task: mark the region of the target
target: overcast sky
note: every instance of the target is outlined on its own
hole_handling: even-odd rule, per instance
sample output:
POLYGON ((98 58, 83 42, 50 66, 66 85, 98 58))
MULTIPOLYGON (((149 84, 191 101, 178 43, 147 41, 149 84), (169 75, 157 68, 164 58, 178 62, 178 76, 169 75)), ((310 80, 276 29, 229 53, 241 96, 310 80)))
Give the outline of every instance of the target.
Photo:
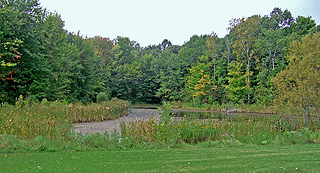
POLYGON ((48 9, 51 12, 56 12, 60 14, 65 22, 65 28, 70 32, 75 32, 79 31, 82 35, 90 37, 98 35, 112 39, 118 36, 128 37, 132 40, 137 41, 141 46, 145 46, 162 43, 163 39, 167 39, 175 45, 180 45, 189 40, 191 36, 209 34, 213 31, 217 33, 219 37, 224 37, 227 33, 227 29, 230 19, 234 18, 249 17, 253 15, 260 15, 262 16, 270 14, 274 7, 280 7, 283 11, 288 9, 296 19, 298 15, 307 17, 311 15, 318 25, 320 24, 320 0, 160 0, 70 0, 40 0, 41 6, 48 9))

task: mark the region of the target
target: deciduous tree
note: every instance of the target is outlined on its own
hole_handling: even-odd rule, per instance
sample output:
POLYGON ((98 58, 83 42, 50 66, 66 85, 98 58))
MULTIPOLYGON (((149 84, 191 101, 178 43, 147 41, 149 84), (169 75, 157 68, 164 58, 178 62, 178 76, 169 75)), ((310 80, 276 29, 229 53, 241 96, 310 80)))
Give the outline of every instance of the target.
MULTIPOLYGON (((210 76, 209 69, 210 64, 206 63, 207 61, 205 62, 200 62, 196 65, 194 66, 190 69, 190 73, 188 76, 188 93, 189 91, 191 97, 195 100, 199 99, 198 100, 203 103, 203 102, 207 102, 210 96, 211 95, 212 95, 215 88, 214 84, 210 76)), ((200 58, 203 59, 207 59, 209 58, 204 56, 200 58)))
POLYGON ((246 61, 247 65, 247 92, 248 96, 247 101, 249 105, 250 103, 250 93, 251 95, 250 89, 251 91, 250 82, 250 77, 252 74, 250 71, 250 63, 254 54, 254 52, 253 45, 257 37, 257 31, 260 21, 260 17, 256 16, 254 16, 247 19, 244 18, 240 19, 234 19, 230 21, 230 25, 229 29, 236 38, 236 39, 233 44, 233 52, 237 57, 239 62, 240 61, 246 61))
POLYGON ((313 35, 307 35, 302 38, 301 42, 295 41, 291 44, 290 48, 290 52, 288 57, 289 63, 286 69, 280 72, 272 81, 276 88, 278 92, 275 100, 274 101, 275 105, 282 106, 295 107, 300 108, 301 112, 303 112, 304 120, 304 125, 306 125, 306 115, 308 108, 313 107, 318 109, 320 105, 320 41, 320 33, 318 32, 313 35))
POLYGON ((216 77, 216 65, 217 61, 216 63, 218 56, 218 47, 219 49, 218 43, 219 39, 216 33, 212 32, 207 38, 206 43, 207 46, 210 51, 212 57, 213 67, 213 78, 215 81, 216 77))
POLYGON ((230 100, 234 103, 243 103, 245 98, 245 95, 248 90, 247 91, 246 79, 247 77, 245 73, 242 69, 243 65, 241 62, 236 61, 231 63, 230 64, 228 70, 228 83, 229 83, 226 87, 227 89, 227 93, 230 100))

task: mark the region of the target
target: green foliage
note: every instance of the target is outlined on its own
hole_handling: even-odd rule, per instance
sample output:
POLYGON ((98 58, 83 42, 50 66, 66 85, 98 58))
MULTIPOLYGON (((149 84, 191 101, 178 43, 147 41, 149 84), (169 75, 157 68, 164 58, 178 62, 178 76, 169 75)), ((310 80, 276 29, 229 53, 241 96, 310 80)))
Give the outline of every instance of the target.
POLYGON ((99 77, 103 70, 102 63, 95 54, 93 47, 78 35, 69 34, 63 29, 64 23, 59 15, 52 13, 48 13, 44 12, 36 0, 23 2, 17 1, 4 1, 1 8, 2 20, 8 21, 7 25, 1 26, 5 32, 1 32, 0 41, 6 45, 0 50, 1 62, 1 98, 1 102, 6 102, 15 103, 14 99, 21 95, 25 97, 32 96, 39 100, 46 98, 51 101, 56 100, 63 100, 88 102, 95 99, 96 94, 104 90, 104 78, 99 77), (7 65, 4 68, 3 64, 7 65), (2 73, 2 66, 4 70, 2 73))
POLYGON ((202 103, 208 102, 210 95, 212 95, 215 88, 216 88, 213 83, 211 78, 209 75, 209 68, 210 64, 203 63, 199 63, 195 66, 192 66, 191 70, 190 68, 190 74, 188 77, 188 92, 190 93, 190 97, 194 99, 195 100, 200 100, 201 104, 202 103))
MULTIPOLYGON (((319 46, 320 34, 319 32, 312 35, 307 35, 302 38, 301 42, 292 42, 290 49, 290 53, 288 57, 289 63, 286 69, 280 72, 277 76, 272 79, 272 81, 276 88, 278 93, 274 103, 280 108, 286 107, 288 108, 292 107, 294 108, 298 108, 298 113, 303 114, 304 118, 304 123, 306 126, 306 120, 307 112, 309 108, 315 108, 315 110, 319 110, 320 94, 319 83, 320 77, 319 68, 320 66, 319 61, 320 63, 319 46)), ((313 110, 312 114, 317 114, 317 112, 313 110)))
POLYGON ((257 16, 231 20, 228 34, 224 38, 220 38, 213 32, 209 35, 193 35, 183 46, 173 45, 167 38, 157 45, 151 45, 147 47, 140 47, 139 43, 126 37, 118 37, 113 39, 97 36, 90 38, 85 38, 79 33, 71 33, 64 29, 64 22, 59 14, 48 12, 41 7, 38 0, 20 1, 9 0, 1 2, 0 21, 0 65, 0 102, 14 104, 21 94, 25 99, 29 97, 36 102, 45 98, 49 101, 60 100, 60 101, 89 103, 96 101, 96 97, 100 92, 110 91, 110 97, 115 97, 137 103, 161 103, 161 101, 189 101, 203 103, 225 104, 229 102, 238 103, 246 103, 270 104, 274 98, 271 79, 286 67, 288 63, 286 57, 289 52, 289 44, 309 33, 314 35, 319 29, 312 18, 300 16, 294 20, 289 10, 283 11, 279 8, 274 8, 271 14, 263 17, 257 16), (235 62, 242 63, 241 68, 233 71, 244 73, 239 76, 231 73, 235 62), (242 87, 245 74, 245 92, 242 87))
POLYGON ((291 27, 290 28, 291 32, 301 36, 308 34, 308 31, 312 28, 316 26, 316 24, 314 20, 312 20, 312 17, 308 16, 309 17, 298 16, 295 23, 292 23, 291 27))
POLYGON ((190 39, 181 49, 178 54, 178 59, 179 65, 178 67, 182 68, 184 70, 183 73, 185 75, 189 73, 188 69, 195 63, 197 63, 200 57, 204 55, 205 51, 207 50, 206 41, 206 35, 204 36, 199 36, 195 35, 190 38, 190 39))
POLYGON ((171 112, 170 113, 170 109, 173 107, 168 103, 164 103, 163 108, 158 108, 159 114, 161 115, 160 118, 160 123, 164 125, 168 125, 171 121, 172 116, 173 116, 171 112))
POLYGON ((184 79, 182 70, 179 68, 179 60, 177 55, 170 49, 166 49, 156 58, 151 62, 152 66, 152 68, 154 71, 156 75, 156 81, 159 85, 158 91, 157 91, 156 95, 163 100, 178 100, 182 99, 182 91, 181 91, 184 86, 184 79))
POLYGON ((25 104, 24 99, 23 101, 23 97, 24 96, 20 95, 16 103, 15 104, 16 107, 20 108, 24 106, 25 104))
POLYGON ((110 94, 105 92, 100 92, 97 96, 97 102, 99 103, 103 101, 106 101, 110 100, 110 94))
POLYGON ((283 11, 279 8, 277 7, 276 6, 270 14, 270 18, 271 24, 268 28, 276 30, 277 29, 283 29, 287 27, 291 26, 291 25, 294 21, 293 17, 292 16, 291 12, 286 9, 287 10, 283 11))
POLYGON ((245 18, 239 19, 234 19, 230 21, 230 34, 234 35, 237 39, 235 41, 233 45, 233 52, 236 56, 238 61, 244 64, 246 63, 247 68, 246 72, 247 78, 246 82, 247 86, 246 85, 247 93, 247 100, 248 104, 250 104, 251 94, 251 82, 250 77, 252 76, 251 67, 252 60, 255 52, 255 50, 253 46, 257 38, 256 35, 261 19, 262 18, 255 16, 253 16, 246 19, 245 18))
POLYGON ((112 59, 112 48, 114 45, 112 40, 109 39, 111 38, 107 38, 99 36, 96 36, 92 38, 88 38, 87 41, 93 46, 94 46, 95 51, 99 57, 101 57, 105 64, 109 64, 112 59))
POLYGON ((75 69, 76 65, 74 61, 78 55, 78 51, 74 46, 67 43, 68 39, 66 32, 63 28, 64 27, 64 23, 59 15, 55 14, 49 13, 46 18, 44 22, 45 35, 46 39, 45 38, 45 43, 47 58, 47 63, 49 67, 50 72, 49 77, 50 82, 46 85, 47 89, 46 96, 49 100, 62 100, 67 98, 71 91, 71 85, 72 81, 71 77, 73 73, 72 73, 71 69, 75 69))
POLYGON ((245 73, 243 72, 242 67, 243 67, 242 63, 238 62, 234 63, 231 63, 228 70, 229 82, 228 80, 229 85, 226 86, 228 96, 233 103, 244 103, 246 98, 245 97, 247 89, 246 80, 247 77, 245 73))
POLYGON ((40 67, 42 63, 41 57, 34 54, 36 52, 40 53, 38 48, 40 46, 38 42, 40 38, 38 32, 41 29, 40 24, 41 22, 37 16, 43 13, 41 11, 36 1, 31 1, 24 6, 22 1, 3 1, 1 3, 0 16, 1 24, 0 41, 1 45, 0 50, 0 60, 2 65, 0 67, 0 92, 2 96, 0 99, 3 102, 9 102, 14 105, 15 98, 26 94, 26 89, 32 80, 39 77, 40 73, 36 73, 33 68, 27 65, 28 64, 38 60, 34 67, 38 66, 38 69, 42 72, 42 68, 40 67), (29 81, 21 79, 26 75, 31 73, 35 74, 31 77, 29 75, 28 80, 29 81), (17 64, 14 66, 10 65, 17 64))
POLYGON ((151 55, 147 56, 145 56, 140 59, 141 61, 141 78, 139 79, 138 92, 136 96, 136 99, 140 102, 145 103, 149 103, 153 104, 156 103, 160 103, 160 99, 157 96, 157 91, 159 88, 159 84, 157 79, 157 75, 152 69, 152 60, 155 58, 151 55))

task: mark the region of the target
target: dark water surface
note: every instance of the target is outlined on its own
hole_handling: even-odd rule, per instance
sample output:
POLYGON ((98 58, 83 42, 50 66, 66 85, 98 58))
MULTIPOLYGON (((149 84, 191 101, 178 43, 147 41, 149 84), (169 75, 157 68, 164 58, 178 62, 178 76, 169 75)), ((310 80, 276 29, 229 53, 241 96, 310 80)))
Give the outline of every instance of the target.
MULTIPOLYGON (((174 108, 170 109, 170 111, 173 115, 175 117, 186 118, 205 119, 227 119, 234 118, 241 115, 254 116, 259 116, 270 117, 275 115, 273 114, 267 114, 255 113, 237 112, 236 110, 233 112, 213 111, 203 110, 191 109, 177 108, 174 108)), ((154 106, 142 106, 138 107, 134 107, 134 109, 142 109, 149 110, 147 109, 154 110, 159 108, 155 106, 154 106)))
POLYGON ((171 112, 175 115, 173 116, 179 117, 201 119, 231 119, 237 117, 241 115, 254 116, 258 116, 268 117, 275 116, 272 114, 267 114, 253 113, 235 112, 228 112, 230 113, 219 111, 206 111, 187 109, 172 109, 171 112))

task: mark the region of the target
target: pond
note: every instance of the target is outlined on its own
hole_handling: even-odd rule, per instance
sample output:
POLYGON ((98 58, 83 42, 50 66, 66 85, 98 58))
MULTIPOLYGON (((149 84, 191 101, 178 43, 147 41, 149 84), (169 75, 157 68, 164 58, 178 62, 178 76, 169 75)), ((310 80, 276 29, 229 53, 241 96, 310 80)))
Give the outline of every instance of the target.
POLYGON ((270 117, 274 115, 273 114, 269 114, 251 113, 233 111, 231 112, 213 111, 194 110, 192 109, 182 109, 176 108, 170 110, 174 115, 175 117, 179 117, 199 119, 215 119, 219 120, 226 119, 231 119, 237 117, 241 115, 256 116, 270 117))
POLYGON ((225 112, 221 112, 205 111, 194 110, 184 109, 171 109, 170 112, 174 114, 172 115, 175 117, 185 118, 200 119, 217 119, 221 120, 222 119, 230 118, 233 116, 225 112))
MULTIPOLYGON (((231 119, 237 117, 241 115, 256 116, 260 116, 269 117, 274 115, 272 114, 267 114, 253 113, 249 113, 237 112, 237 110, 229 111, 230 112, 214 111, 199 110, 193 109, 173 108, 169 111, 172 112, 174 117, 181 118, 203 119, 214 119, 218 120, 227 119, 231 119)), ((144 110, 151 109, 158 109, 158 107, 154 106, 155 107, 150 106, 152 107, 135 107, 135 109, 146 109, 144 110)))

